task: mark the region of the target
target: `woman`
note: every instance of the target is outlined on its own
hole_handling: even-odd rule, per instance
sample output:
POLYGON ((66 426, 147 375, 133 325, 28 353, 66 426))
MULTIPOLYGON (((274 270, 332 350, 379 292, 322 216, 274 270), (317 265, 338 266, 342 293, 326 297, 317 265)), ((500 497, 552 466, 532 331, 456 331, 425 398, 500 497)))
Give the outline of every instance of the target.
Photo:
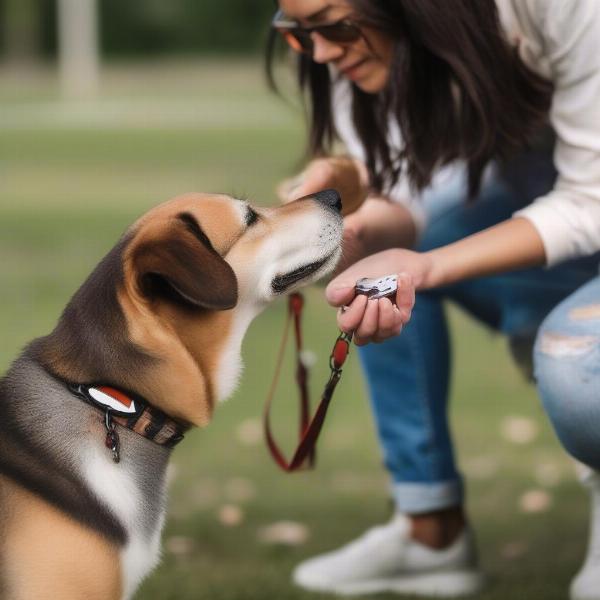
MULTIPOLYGON (((576 458, 600 470, 600 448, 592 400, 599 375, 580 372, 598 354, 598 304, 585 308, 600 292, 596 254, 600 247, 600 3, 595 0, 453 0, 396 0, 391 2, 360 0, 282 0, 273 25, 299 55, 300 82, 309 92, 311 125, 310 146, 314 155, 326 155, 338 133, 358 161, 321 159, 310 165, 295 186, 287 189, 288 200, 324 187, 353 182, 354 194, 342 196, 353 212, 345 219, 350 252, 343 271, 326 289, 330 304, 346 308, 337 315, 340 328, 354 332, 357 345, 387 341, 361 350, 398 513, 392 521, 343 548, 300 565, 294 579, 302 586, 327 591, 356 593, 386 590, 422 594, 455 595, 474 591, 482 584, 464 511, 461 479, 454 463, 446 415, 449 352, 441 299, 455 300, 482 321, 510 335, 516 349, 527 346, 547 312, 568 297, 553 313, 540 333, 536 352, 539 388, 561 439, 576 458), (353 294, 355 279, 400 272, 400 285, 395 304, 386 299, 371 301, 353 294), (581 387, 556 373, 566 370, 589 383, 579 411, 567 411, 560 399, 583 397, 581 387), (547 131, 548 119, 556 138, 554 153, 547 131), (564 364, 569 356, 584 356, 588 362, 577 360, 564 364), (403 250, 416 239, 418 252, 403 250), (415 289, 420 295, 413 310, 415 289)), ((600 516, 592 526, 590 556, 570 590, 573 598, 600 598, 600 562, 593 549, 600 544, 600 516)), ((593 493, 600 506, 600 491, 593 493)))

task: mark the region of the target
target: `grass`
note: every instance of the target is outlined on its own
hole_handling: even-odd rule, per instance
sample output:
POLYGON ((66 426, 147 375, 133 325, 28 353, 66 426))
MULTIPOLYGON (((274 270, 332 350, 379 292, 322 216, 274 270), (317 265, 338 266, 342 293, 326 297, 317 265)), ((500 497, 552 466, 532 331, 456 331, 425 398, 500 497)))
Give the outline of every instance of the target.
MULTIPOLYGON (((103 94, 97 101, 71 106, 71 112, 58 102, 48 74, 7 73, 0 101, 3 116, 0 120, 0 370, 4 370, 27 340, 50 331, 69 296, 124 229, 137 215, 156 203, 187 190, 232 192, 266 204, 274 201, 274 183, 294 171, 303 143, 300 116, 264 91, 256 63, 239 61, 115 66, 107 72, 103 94)), ((284 306, 277 303, 254 322, 244 343, 245 372, 239 392, 218 410, 213 424, 203 431, 194 431, 174 453, 170 503, 162 565, 147 579, 136 598, 147 600, 209 598, 213 600, 314 599, 322 597, 295 589, 288 579, 293 565, 303 558, 338 545, 389 516, 386 485, 358 363, 353 352, 334 401, 319 449, 318 470, 293 476, 281 474, 270 461, 257 430, 283 324, 284 306), (260 534, 264 527, 279 521, 294 521, 306 527, 308 540, 296 546, 263 543, 260 534)), ((450 308, 455 357, 455 374, 452 392, 452 419, 460 462, 467 479, 470 514, 477 532, 482 560, 491 581, 480 600, 564 598, 569 581, 582 559, 586 536, 587 504, 570 464, 551 431, 532 387, 526 384, 506 354, 505 342, 450 308), (518 416, 531 436, 517 444, 505 432, 518 416), (523 496, 534 489, 544 501, 531 513, 523 509, 523 496)), ((336 333, 333 311, 325 305, 319 287, 307 291, 306 339, 320 360, 311 377, 315 394, 327 375, 326 358, 336 333)), ((275 418, 278 435, 292 442, 296 398, 289 363, 280 390, 275 418)))

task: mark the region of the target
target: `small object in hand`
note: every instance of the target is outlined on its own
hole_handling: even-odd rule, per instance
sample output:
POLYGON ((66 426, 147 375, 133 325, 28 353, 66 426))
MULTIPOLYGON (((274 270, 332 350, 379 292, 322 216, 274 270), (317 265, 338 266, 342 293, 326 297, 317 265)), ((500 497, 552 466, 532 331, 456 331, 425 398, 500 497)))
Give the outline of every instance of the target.
POLYGON ((368 278, 364 278, 360 279, 356 282, 355 289, 357 295, 365 295, 370 299, 374 299, 389 298, 393 303, 395 300, 397 289, 397 275, 390 275, 379 278, 372 279, 368 278))

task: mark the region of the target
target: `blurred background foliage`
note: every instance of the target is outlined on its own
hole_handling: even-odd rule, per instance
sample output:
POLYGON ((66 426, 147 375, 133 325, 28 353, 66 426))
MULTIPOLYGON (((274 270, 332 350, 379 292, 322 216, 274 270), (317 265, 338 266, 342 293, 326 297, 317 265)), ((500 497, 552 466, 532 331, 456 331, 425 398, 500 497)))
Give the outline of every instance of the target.
MULTIPOLYGON (((110 58, 144 56, 161 54, 222 53, 259 52, 262 48, 270 17, 275 9, 272 0, 102 0, 98 3, 100 44, 104 56, 110 58)), ((0 0, 0 51, 2 56, 29 53, 49 60, 57 54, 56 16, 58 0, 0 0)))

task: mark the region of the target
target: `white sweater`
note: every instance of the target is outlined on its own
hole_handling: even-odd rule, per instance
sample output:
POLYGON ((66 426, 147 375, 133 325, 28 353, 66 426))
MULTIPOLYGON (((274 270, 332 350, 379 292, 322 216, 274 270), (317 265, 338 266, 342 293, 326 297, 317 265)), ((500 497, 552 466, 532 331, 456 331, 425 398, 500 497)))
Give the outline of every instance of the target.
MULTIPOLYGON (((554 90, 550 119, 557 136, 554 160, 559 175, 553 190, 514 215, 528 218, 536 228, 544 243, 548 265, 600 251, 600 0, 496 0, 502 23, 509 39, 519 47, 521 57, 528 66, 553 82, 554 90)), ((363 159, 364 154, 351 122, 347 86, 339 86, 336 96, 338 112, 336 126, 350 153, 363 159)), ((427 203, 427 191, 422 199, 413 198, 406 181, 401 181, 390 193, 390 198, 406 205, 413 215, 418 229, 423 228, 435 207, 433 202, 427 203)), ((434 179, 431 190, 445 187, 464 170, 455 165, 442 169, 434 179)), ((400 135, 396 124, 391 122, 391 144, 400 143, 400 135)))

